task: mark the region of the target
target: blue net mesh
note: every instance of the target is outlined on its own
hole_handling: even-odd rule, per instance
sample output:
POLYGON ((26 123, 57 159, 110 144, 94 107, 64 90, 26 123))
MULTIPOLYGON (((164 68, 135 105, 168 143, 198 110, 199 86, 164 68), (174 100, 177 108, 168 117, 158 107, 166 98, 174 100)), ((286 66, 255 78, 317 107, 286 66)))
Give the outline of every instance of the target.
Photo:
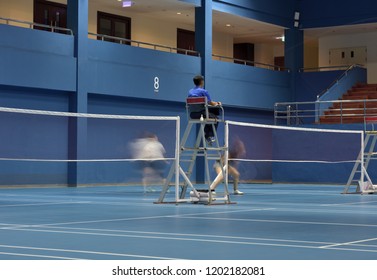
POLYGON ((169 117, 144 117, 88 115, 82 114, 78 115, 53 112, 37 112, 37 111, 0 108, 0 128, 1 134, 0 157, 0 184, 4 185, 67 184, 71 168, 79 169, 82 184, 141 184, 155 179, 156 183, 162 181, 168 169, 176 157, 176 142, 177 118, 169 117))
POLYGON ((362 149, 362 132, 358 131, 332 131, 328 130, 304 129, 286 128, 271 126, 262 126, 249 124, 245 125, 234 123, 229 123, 229 135, 230 157, 241 173, 241 179, 245 182, 284 182, 289 183, 293 182, 314 183, 342 183, 346 182, 354 164, 358 159, 359 154, 362 149), (245 153, 232 156, 232 148, 239 146, 239 142, 243 144, 245 148, 245 153))

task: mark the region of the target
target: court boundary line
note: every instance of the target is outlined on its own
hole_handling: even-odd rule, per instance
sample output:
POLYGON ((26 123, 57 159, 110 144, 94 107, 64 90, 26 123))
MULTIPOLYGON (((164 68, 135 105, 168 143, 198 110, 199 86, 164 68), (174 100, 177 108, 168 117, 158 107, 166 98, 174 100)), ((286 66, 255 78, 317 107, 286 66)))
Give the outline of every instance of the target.
MULTIPOLYGON (((346 248, 334 247, 322 248, 325 246, 315 246, 295 245, 279 243, 278 244, 259 242, 261 243, 253 242, 231 241, 222 240, 204 239, 182 238, 171 238, 151 236, 129 235, 103 234, 95 233, 75 232, 59 231, 39 230, 28 228, 15 228, 9 230, 22 231, 42 232, 47 233, 70 234, 86 235, 109 236, 126 237, 144 239, 160 239, 173 241, 188 241, 214 243, 245 245, 263 246, 278 247, 296 248, 309 249, 332 250, 349 251, 362 252, 377 253, 377 249, 375 250, 360 249, 346 248)), ((126 254, 108 253, 111 255, 117 255, 121 256, 126 254)), ((62 252, 66 252, 70 250, 63 249, 62 252)), ((164 259, 162 258, 156 257, 156 259, 164 259)), ((170 259, 177 259, 175 258, 167 258, 170 259)), ((57 249, 50 249, 53 250, 59 250, 57 249)), ((86 253, 83 250, 82 253, 86 253)), ((145 258, 149 258, 146 255, 145 258)), ((97 255, 101 255, 100 253, 97 255)))
POLYGON ((173 237, 148 236, 135 235, 109 234, 99 233, 77 232, 71 231, 43 230, 28 228, 11 228, 6 230, 22 231, 39 232, 50 233, 80 235, 102 236, 115 237, 124 237, 144 239, 157 239, 171 241, 208 242, 206 243, 224 243, 228 244, 249 245, 267 246, 280 247, 305 248, 312 249, 321 249, 317 246, 295 245, 280 243, 276 244, 270 243, 244 242, 246 241, 232 241, 224 240, 204 239, 185 238, 173 237))
MULTIPOLYGON (((263 238, 259 238, 235 236, 213 235, 205 234, 201 234, 179 233, 174 233, 156 232, 136 231, 118 230, 104 229, 82 228, 59 227, 53 227, 47 226, 46 229, 79 230, 87 231, 110 232, 131 233, 138 234, 136 233, 145 234, 156 235, 177 236, 181 236, 204 237, 221 238, 226 239, 233 239, 256 240, 274 241, 281 242, 299 243, 320 244, 334 244, 331 242, 308 241, 302 240, 293 240, 283 239, 263 238)), ((45 228, 43 225, 41 228, 45 228)))
POLYGON ((250 219, 230 218, 224 218, 204 217, 188 217, 184 216, 180 218, 189 219, 194 219, 192 218, 199 219, 222 220, 225 221, 241 221, 254 222, 277 223, 306 224, 319 225, 340 226, 345 226, 364 227, 377 227, 377 225, 359 224, 336 223, 318 222, 295 221, 283 220, 272 220, 254 219, 250 219))
POLYGON ((4 205, 0 205, 0 208, 15 207, 20 207, 37 206, 43 206, 58 205, 75 204, 90 204, 90 202, 88 201, 81 201, 79 202, 53 202, 47 203, 49 202, 43 203, 44 202, 38 203, 34 203, 20 204, 4 205))
POLYGON ((32 254, 16 253, 4 252, 0 251, 0 255, 10 255, 15 256, 32 257, 36 257, 44 259, 48 259, 67 260, 82 260, 84 259, 72 258, 68 257, 54 256, 40 255, 32 254))
POLYGON ((360 205, 364 204, 377 203, 377 200, 374 201, 356 202, 343 203, 331 204, 322 204, 319 206, 341 206, 346 205, 344 206, 351 205, 360 205))
POLYGON ((127 254, 117 253, 103 252, 93 251, 81 250, 59 249, 55 248, 33 247, 26 246, 6 245, 0 244, 0 248, 22 249, 28 250, 49 251, 55 252, 74 253, 79 254, 98 255, 117 256, 132 257, 145 259, 172 260, 180 260, 177 258, 171 258, 155 256, 151 256, 134 254, 127 254))
MULTIPOLYGON (((83 224, 94 223, 115 222, 122 221, 143 220, 151 219, 172 218, 178 218, 183 216, 202 215, 222 214, 233 213, 246 212, 257 211, 261 211, 276 210, 276 208, 253 208, 251 209, 233 210, 227 211, 215 212, 201 213, 203 212, 193 213, 184 214, 170 215, 153 216, 141 217, 132 217, 128 218, 110 219, 97 220, 85 221, 78 221, 72 222, 56 223, 42 224, 32 225, 37 227, 44 226, 55 226, 64 225, 83 224)), ((30 224, 29 227, 31 226, 30 224)))
POLYGON ((353 241, 341 243, 339 243, 331 245, 322 246, 323 249, 327 249, 337 247, 350 245, 354 245, 360 243, 368 242, 369 241, 373 241, 377 240, 377 238, 369 238, 371 239, 366 239, 353 241))

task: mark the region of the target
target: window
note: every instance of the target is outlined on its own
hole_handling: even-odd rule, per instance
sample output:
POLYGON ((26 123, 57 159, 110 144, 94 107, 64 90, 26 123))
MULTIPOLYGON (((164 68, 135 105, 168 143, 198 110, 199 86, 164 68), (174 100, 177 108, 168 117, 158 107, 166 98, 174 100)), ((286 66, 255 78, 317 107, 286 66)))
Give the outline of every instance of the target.
MULTIPOLYGON (((100 12, 98 12, 97 17, 97 33, 102 35, 106 35, 120 38, 131 39, 131 18, 116 15, 100 12)), ((106 38, 103 40, 114 42, 119 41, 112 39, 106 38)))

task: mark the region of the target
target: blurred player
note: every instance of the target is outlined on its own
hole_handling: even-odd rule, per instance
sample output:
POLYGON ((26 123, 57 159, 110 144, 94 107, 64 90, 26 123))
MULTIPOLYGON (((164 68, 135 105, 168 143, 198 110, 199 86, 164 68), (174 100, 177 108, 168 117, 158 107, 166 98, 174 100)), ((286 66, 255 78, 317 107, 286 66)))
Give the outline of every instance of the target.
MULTIPOLYGON (((233 187, 235 195, 243 195, 244 193, 239 190, 238 187, 239 182, 240 174, 237 168, 239 163, 238 161, 231 159, 238 159, 243 157, 246 153, 245 145, 237 136, 229 150, 228 167, 228 173, 232 176, 233 180, 233 187)), ((212 185, 212 190, 215 190, 218 185, 223 181, 223 167, 221 163, 225 160, 224 155, 221 160, 216 161, 214 166, 215 170, 218 175, 212 185)))
POLYGON ((164 172, 166 165, 166 161, 164 160, 166 151, 162 144, 159 142, 158 138, 155 134, 149 133, 144 133, 143 137, 137 139, 133 142, 131 146, 133 157, 135 159, 139 159, 140 161, 142 172, 142 181, 144 189, 144 193, 148 192, 152 192, 155 190, 147 185, 153 184, 160 183, 164 181, 164 172))

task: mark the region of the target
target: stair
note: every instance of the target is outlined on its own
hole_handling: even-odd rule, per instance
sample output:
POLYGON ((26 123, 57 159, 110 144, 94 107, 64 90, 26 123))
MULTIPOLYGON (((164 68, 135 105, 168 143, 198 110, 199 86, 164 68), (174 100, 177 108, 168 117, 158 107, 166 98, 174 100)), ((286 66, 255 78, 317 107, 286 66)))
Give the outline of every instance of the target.
POLYGON ((364 123, 364 114, 368 116, 377 116, 377 84, 357 84, 342 96, 339 100, 348 100, 346 101, 358 100, 353 102, 341 103, 334 103, 329 109, 325 111, 323 116, 320 117, 320 124, 360 123, 364 123), (376 100, 376 102, 364 102, 364 100, 376 100))

